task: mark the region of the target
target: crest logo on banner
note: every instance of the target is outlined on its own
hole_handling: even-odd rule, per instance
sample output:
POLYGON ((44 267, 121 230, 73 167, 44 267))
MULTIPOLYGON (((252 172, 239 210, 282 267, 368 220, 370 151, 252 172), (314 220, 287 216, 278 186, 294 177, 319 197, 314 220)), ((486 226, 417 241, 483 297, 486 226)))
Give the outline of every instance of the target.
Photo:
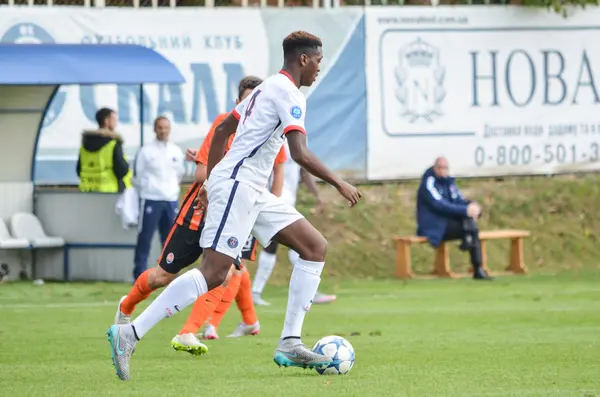
POLYGON ((395 69, 395 74, 398 85, 395 93, 397 99, 403 107, 402 117, 412 124, 422 120, 430 123, 443 115, 441 105, 446 95, 444 87, 445 68, 440 65, 439 50, 418 37, 416 40, 400 48, 399 55, 399 63, 395 69))

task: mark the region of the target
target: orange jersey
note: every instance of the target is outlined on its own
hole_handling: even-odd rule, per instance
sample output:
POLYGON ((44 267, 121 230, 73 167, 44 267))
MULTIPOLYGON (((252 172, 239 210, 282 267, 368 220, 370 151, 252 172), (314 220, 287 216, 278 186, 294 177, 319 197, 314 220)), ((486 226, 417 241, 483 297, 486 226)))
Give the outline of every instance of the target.
MULTIPOLYGON (((177 224, 188 227, 193 230, 198 230, 200 226, 203 216, 203 212, 195 209, 193 203, 201 186, 198 182, 194 182, 184 197, 179 214, 176 220, 177 224)), ((216 117, 196 156, 195 160, 196 164, 202 164, 207 165, 208 161, 208 156, 212 139, 216 128, 230 113, 222 113, 216 117)), ((275 159, 274 165, 280 164, 286 161, 286 156, 285 149, 282 147, 275 159)), ((226 154, 233 142, 235 134, 232 134, 229 138, 226 147, 225 152, 226 154)))
MULTIPOLYGON (((208 157, 211 143, 216 127, 227 117, 229 113, 222 113, 217 116, 214 121, 197 154, 195 159, 196 163, 207 165, 208 161, 208 157)), ((235 134, 232 134, 229 138, 226 146, 225 153, 229 150, 233 141, 235 134)))
MULTIPOLYGON (((203 212, 194 209, 193 203, 201 186, 198 182, 194 182, 187 192, 183 200, 179 214, 176 220, 177 224, 188 227, 194 230, 198 230, 203 217, 203 212)), ((215 118, 207 136, 204 140, 203 143, 194 160, 197 163, 207 164, 208 154, 212 137, 217 126, 224 120, 228 113, 224 113, 219 115, 215 118)), ((228 148, 233 138, 233 134, 229 141, 228 148)))
POLYGON ((194 182, 185 195, 181 205, 180 210, 176 219, 176 224, 187 227, 193 230, 198 230, 203 217, 203 211, 194 208, 194 202, 201 186, 198 182, 194 182))

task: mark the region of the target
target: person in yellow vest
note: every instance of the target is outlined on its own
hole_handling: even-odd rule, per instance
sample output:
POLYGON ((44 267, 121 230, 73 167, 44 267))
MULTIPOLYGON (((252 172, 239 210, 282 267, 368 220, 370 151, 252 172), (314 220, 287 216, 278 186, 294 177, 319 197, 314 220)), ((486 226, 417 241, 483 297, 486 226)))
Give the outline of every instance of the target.
POLYGON ((117 114, 113 109, 102 108, 95 114, 99 129, 95 130, 84 130, 77 166, 77 173, 80 179, 79 190, 85 192, 118 193, 131 186, 131 180, 132 174, 126 157, 123 152, 123 138, 115 131, 117 124, 117 114))

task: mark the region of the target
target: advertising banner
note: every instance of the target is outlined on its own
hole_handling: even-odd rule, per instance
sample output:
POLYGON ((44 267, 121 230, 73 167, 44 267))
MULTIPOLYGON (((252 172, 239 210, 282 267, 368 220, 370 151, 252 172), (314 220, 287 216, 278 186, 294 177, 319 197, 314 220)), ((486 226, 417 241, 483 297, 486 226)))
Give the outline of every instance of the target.
MULTIPOLYGON (((144 143, 154 139, 151 122, 159 115, 167 116, 172 122, 172 140, 183 148, 200 146, 216 116, 233 108, 238 94, 238 83, 246 74, 264 78, 278 72, 282 65, 282 40, 294 30, 303 29, 323 37, 323 58, 319 82, 303 90, 307 97, 309 119, 307 125, 311 147, 329 166, 353 176, 364 178, 366 174, 366 94, 364 62, 364 25, 361 10, 332 10, 326 13, 320 10, 224 9, 188 8, 154 10, 117 8, 93 9, 59 7, 53 8, 0 8, 0 43, 73 43, 96 44, 115 43, 136 44, 152 48, 173 63, 187 80, 181 85, 144 85, 143 95, 144 143), (349 63, 329 73, 339 60, 349 63)), ((62 86, 50 105, 42 129, 38 148, 35 180, 36 184, 77 184, 78 180, 75 170, 82 130, 96 127, 95 114, 100 107, 110 107, 118 112, 118 131, 124 136, 126 153, 132 159, 142 141, 140 131, 140 86, 107 85, 103 86, 62 86)), ((189 163, 188 175, 193 171, 193 164, 189 163)))
POLYGON ((447 8, 367 8, 366 13, 366 42, 368 109, 368 180, 381 180, 419 177, 438 155, 449 159, 453 174, 459 176, 486 176, 520 174, 544 174, 600 169, 600 48, 597 44, 600 39, 599 11, 595 10, 580 11, 566 19, 550 11, 517 8, 479 7, 466 6, 447 8))

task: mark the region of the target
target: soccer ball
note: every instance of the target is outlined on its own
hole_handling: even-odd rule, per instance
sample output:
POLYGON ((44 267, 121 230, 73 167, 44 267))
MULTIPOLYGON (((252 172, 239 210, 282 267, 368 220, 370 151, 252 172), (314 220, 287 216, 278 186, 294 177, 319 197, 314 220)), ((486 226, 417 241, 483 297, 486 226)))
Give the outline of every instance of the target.
POLYGON ((354 365, 355 355, 354 349, 349 341, 339 336, 332 335, 323 338, 317 342, 313 348, 313 352, 323 355, 332 359, 333 361, 328 367, 317 367, 315 368, 318 373, 322 375, 333 375, 337 374, 342 375, 348 373, 354 365))

